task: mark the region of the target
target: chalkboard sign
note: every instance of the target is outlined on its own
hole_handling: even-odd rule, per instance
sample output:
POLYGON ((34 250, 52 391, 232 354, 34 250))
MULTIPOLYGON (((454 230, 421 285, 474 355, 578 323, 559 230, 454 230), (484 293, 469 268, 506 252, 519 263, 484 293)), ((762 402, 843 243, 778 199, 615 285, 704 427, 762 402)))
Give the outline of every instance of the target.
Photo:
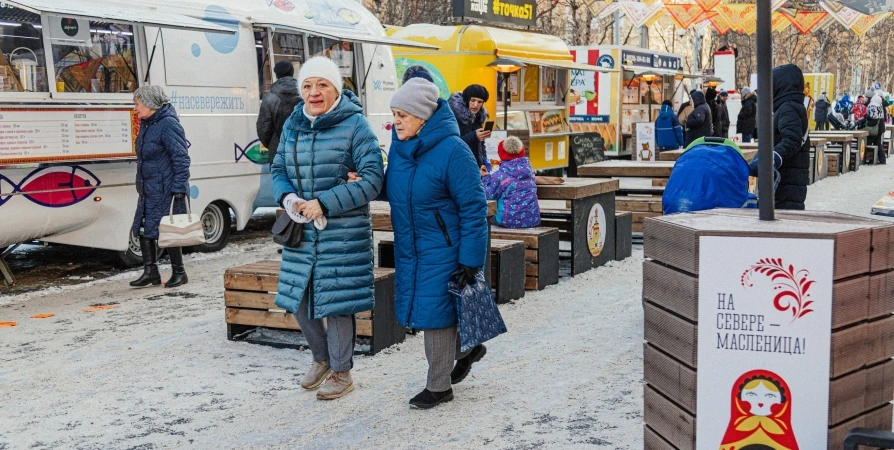
POLYGON ((569 168, 568 172, 571 177, 577 176, 577 167, 587 164, 603 161, 606 159, 605 154, 605 140, 599 132, 593 133, 575 134, 570 136, 570 146, 572 157, 569 163, 569 168))

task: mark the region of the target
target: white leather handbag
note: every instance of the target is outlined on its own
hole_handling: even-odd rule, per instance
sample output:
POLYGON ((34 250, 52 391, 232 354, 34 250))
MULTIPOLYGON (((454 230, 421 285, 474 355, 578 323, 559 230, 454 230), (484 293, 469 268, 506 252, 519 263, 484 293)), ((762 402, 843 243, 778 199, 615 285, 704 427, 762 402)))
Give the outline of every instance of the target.
POLYGON ((180 214, 174 215, 173 212, 175 198, 172 199, 169 215, 162 217, 159 226, 159 233, 158 246, 162 248, 181 247, 200 245, 205 243, 204 229, 199 216, 191 213, 190 203, 188 199, 184 198, 186 204, 187 214, 180 214))

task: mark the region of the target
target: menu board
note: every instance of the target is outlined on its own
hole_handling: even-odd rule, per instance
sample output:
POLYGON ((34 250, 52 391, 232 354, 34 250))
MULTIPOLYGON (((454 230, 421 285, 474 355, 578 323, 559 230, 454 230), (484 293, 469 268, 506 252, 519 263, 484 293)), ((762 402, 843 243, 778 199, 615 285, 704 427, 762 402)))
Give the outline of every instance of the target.
POLYGON ((13 164, 81 160, 97 160, 135 156, 135 141, 139 126, 136 115, 129 109, 95 109, 83 110, 61 109, 5 109, 0 112, 0 164, 13 164))

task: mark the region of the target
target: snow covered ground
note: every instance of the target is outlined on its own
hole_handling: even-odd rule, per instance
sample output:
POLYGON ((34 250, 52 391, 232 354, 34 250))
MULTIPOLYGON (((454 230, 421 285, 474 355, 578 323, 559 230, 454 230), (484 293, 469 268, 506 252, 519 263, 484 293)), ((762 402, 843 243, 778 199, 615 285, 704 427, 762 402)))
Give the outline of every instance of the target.
MULTIPOLYGON (((0 297, 0 321, 18 321, 17 327, 0 328, 0 450, 27 448, 57 449, 278 448, 498 449, 555 448, 642 449, 642 368, 641 249, 636 249, 633 257, 561 282, 541 292, 528 292, 522 300, 500 307, 511 332, 488 344, 489 352, 462 384, 455 386, 456 400, 429 411, 409 410, 407 400, 423 388, 426 367, 421 336, 408 336, 406 342, 374 357, 356 357, 354 375, 357 391, 338 401, 322 402, 296 384, 311 362, 309 352, 230 342, 225 339, 222 274, 228 267, 276 257, 275 246, 261 240, 234 245, 217 255, 193 255, 186 260, 191 283, 173 292, 158 288, 131 291, 126 282, 137 275, 136 271, 71 287, 0 297), (114 309, 83 312, 95 304, 110 304, 114 309), (31 319, 42 312, 56 314, 50 319, 31 319)), ((823 181, 809 189, 808 207, 868 216, 870 206, 894 186, 892 166, 879 166, 823 181)))

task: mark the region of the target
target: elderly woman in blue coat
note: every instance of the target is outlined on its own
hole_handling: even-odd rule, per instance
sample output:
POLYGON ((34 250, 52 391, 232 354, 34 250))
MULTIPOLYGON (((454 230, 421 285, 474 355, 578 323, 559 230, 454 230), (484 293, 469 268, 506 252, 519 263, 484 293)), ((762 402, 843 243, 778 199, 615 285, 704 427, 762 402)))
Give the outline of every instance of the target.
POLYGON ((317 393, 317 398, 325 400, 338 399, 354 389, 351 373, 356 329, 354 314, 372 309, 374 301, 373 242, 368 203, 380 193, 384 178, 381 150, 357 97, 343 87, 339 67, 324 56, 309 59, 300 70, 297 82, 303 99, 286 122, 272 167, 273 190, 275 197, 303 227, 303 236, 298 247, 284 248, 276 304, 294 314, 312 352, 313 364, 301 381, 303 389, 313 390, 325 383, 317 393), (358 175, 359 181, 348 183, 349 173, 358 175))
MULTIPOLYGON (((144 273, 137 279, 129 284, 135 288, 161 284, 161 279, 157 266, 159 227, 161 218, 168 215, 173 201, 175 214, 186 213, 185 196, 189 189, 190 163, 184 130, 180 123, 176 112, 160 86, 147 85, 136 90, 133 97, 134 109, 141 122, 136 144, 137 167, 135 184, 139 197, 131 234, 139 237, 144 273)), ((186 284, 188 280, 183 263, 182 250, 178 248, 168 248, 172 266, 172 277, 165 283, 165 287, 172 288, 186 284)))
POLYGON ((484 264, 487 252, 487 203, 477 164, 466 143, 461 139, 457 122, 447 102, 439 98, 439 90, 433 83, 421 78, 411 78, 394 95, 391 102, 394 119, 394 137, 389 154, 389 165, 386 180, 386 190, 391 209, 395 243, 395 310, 398 321, 407 327, 424 330, 425 353, 429 364, 426 388, 409 402, 412 407, 429 408, 453 399, 451 384, 459 383, 468 373, 473 362, 480 360, 486 350, 483 345, 476 347, 466 354, 459 353, 455 300, 448 292, 448 281, 457 274, 461 285, 473 282, 475 274, 484 264))

